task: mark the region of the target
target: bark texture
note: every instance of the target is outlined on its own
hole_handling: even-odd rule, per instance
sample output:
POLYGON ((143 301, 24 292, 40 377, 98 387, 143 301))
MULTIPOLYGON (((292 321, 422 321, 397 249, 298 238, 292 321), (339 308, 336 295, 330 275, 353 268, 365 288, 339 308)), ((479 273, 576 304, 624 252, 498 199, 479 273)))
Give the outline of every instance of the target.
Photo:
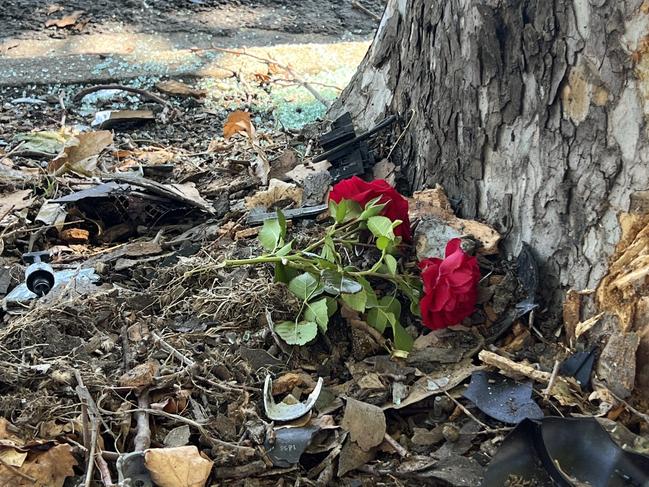
POLYGON ((462 217, 484 219, 504 235, 506 249, 515 255, 525 241, 535 249, 543 264, 544 286, 551 301, 559 297, 554 290, 595 288, 607 270, 608 260, 621 236, 618 214, 629 211, 630 199, 636 192, 649 189, 649 0, 545 0, 389 0, 374 42, 363 63, 331 114, 349 109, 360 127, 368 127, 387 113, 398 113, 409 125, 400 144, 402 168, 411 190, 442 184, 452 198, 460 199, 462 217))

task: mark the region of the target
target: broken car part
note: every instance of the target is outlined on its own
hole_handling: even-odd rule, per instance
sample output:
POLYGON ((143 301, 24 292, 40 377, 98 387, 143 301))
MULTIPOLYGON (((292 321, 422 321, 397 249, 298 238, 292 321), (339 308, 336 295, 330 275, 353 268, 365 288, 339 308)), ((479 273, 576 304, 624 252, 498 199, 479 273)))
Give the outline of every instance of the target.
MULTIPOLYGON (((54 272, 54 283, 50 289, 54 289, 71 281, 75 281, 75 289, 78 291, 84 287, 82 284, 87 283, 93 284, 99 280, 99 276, 95 272, 94 268, 86 268, 82 269, 68 269, 54 272)), ((40 296, 29 290, 26 283, 21 283, 12 290, 4 299, 2 303, 5 309, 30 300, 35 299, 40 296)))
MULTIPOLYGON (((320 205, 293 209, 281 210, 286 220, 301 218, 315 217, 327 210, 328 205, 324 204, 320 205)), ((267 220, 277 218, 277 211, 267 212, 256 211, 252 209, 246 220, 247 224, 255 224, 262 223, 267 220)))
POLYGON ((265 381, 263 394, 265 411, 268 418, 274 421, 290 421, 301 417, 308 413, 314 406, 321 392, 323 384, 323 379, 319 378, 315 387, 304 403, 291 404, 281 403, 275 403, 272 393, 272 378, 267 374, 265 381))
POLYGON ((554 485, 565 487, 588 485, 592 487, 601 487, 644 486, 649 485, 649 457, 624 450, 617 445, 594 418, 573 418, 547 417, 541 420, 523 420, 505 439, 486 470, 482 487, 501 487, 505 485, 554 485))
POLYGON ((519 383, 496 372, 477 371, 472 374, 470 383, 463 395, 472 402, 483 412, 493 418, 508 424, 516 424, 526 418, 539 419, 543 417, 543 412, 531 397, 532 393, 532 382, 519 383))
POLYGON ((39 252, 31 252, 23 254, 22 257, 25 262, 30 264, 25 271, 25 282, 28 289, 37 296, 41 297, 49 293, 54 286, 55 282, 55 273, 53 269, 48 263, 51 257, 49 251, 41 251, 39 252))
POLYGON ((153 487, 153 482, 145 465, 144 451, 137 451, 132 453, 122 454, 117 460, 116 465, 119 485, 128 486, 149 487, 153 487))
POLYGON ((285 468, 290 467, 298 463, 302 454, 310 444, 315 434, 321 429, 313 425, 304 427, 290 428, 279 428, 274 430, 272 438, 267 436, 264 445, 271 460, 276 467, 285 468))
POLYGON ((562 362, 559 373, 564 376, 574 377, 583 389, 590 389, 591 375, 595 360, 595 355, 596 349, 594 348, 588 351, 577 352, 572 355, 562 362))
POLYGON ((357 136, 355 132, 350 114, 347 112, 334 121, 330 132, 322 135, 319 142, 325 152, 314 158, 313 162, 328 160, 332 165, 329 171, 334 182, 356 175, 362 174, 373 165, 374 159, 369 150, 366 140, 379 131, 389 126, 396 121, 397 117, 393 115, 385 119, 367 132, 357 136))

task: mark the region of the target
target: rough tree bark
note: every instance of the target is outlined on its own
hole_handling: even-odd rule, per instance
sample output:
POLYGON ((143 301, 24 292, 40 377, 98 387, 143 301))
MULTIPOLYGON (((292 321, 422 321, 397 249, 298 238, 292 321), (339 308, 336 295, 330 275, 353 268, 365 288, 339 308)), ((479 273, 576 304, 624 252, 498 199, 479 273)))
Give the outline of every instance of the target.
POLYGON ((373 43, 355 77, 341 97, 333 113, 349 109, 360 127, 368 127, 387 113, 399 113, 409 124, 401 143, 402 168, 411 190, 442 184, 452 198, 460 198, 463 217, 485 219, 505 236, 505 248, 514 255, 527 241, 541 258, 546 294, 553 301, 561 295, 556 290, 594 288, 606 272, 608 260, 621 236, 618 214, 629 211, 633 195, 649 188, 649 0, 628 0, 389 0, 373 43))

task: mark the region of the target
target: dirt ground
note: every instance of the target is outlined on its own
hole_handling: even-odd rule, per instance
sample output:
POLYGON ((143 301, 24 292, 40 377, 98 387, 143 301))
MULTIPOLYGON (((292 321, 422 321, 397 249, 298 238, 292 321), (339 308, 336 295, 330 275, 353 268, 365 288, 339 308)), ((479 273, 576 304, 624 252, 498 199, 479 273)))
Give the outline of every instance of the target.
MULTIPOLYGON (((305 0, 301 1, 283 0, 255 0, 251 1, 207 0, 100 0, 96 1, 72 0, 58 2, 33 0, 8 0, 3 3, 0 12, 0 38, 16 37, 23 39, 36 39, 93 33, 118 32, 182 32, 207 33, 219 36, 231 36, 242 28, 249 28, 290 33, 305 33, 339 35, 348 32, 356 34, 369 34, 376 28, 376 21, 363 12, 353 8, 348 0, 305 0), (44 26, 47 20, 54 17, 62 17, 75 11, 84 11, 82 18, 89 21, 81 32, 69 31, 62 32, 44 26), (56 10, 57 5, 63 9, 56 10)), ((363 5, 380 16, 382 10, 382 0, 366 0, 363 5)))

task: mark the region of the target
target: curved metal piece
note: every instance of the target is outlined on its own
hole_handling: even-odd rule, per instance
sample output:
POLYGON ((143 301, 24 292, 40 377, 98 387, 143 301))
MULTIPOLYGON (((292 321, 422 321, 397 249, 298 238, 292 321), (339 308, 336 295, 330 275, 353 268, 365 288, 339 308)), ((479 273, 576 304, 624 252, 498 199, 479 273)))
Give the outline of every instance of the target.
POLYGON ((265 381, 263 394, 265 411, 268 418, 274 421, 290 421, 301 417, 308 413, 314 406, 321 392, 323 384, 323 379, 319 378, 317 383, 314 389, 305 402, 295 404, 275 403, 272 393, 272 378, 267 374, 265 381))

